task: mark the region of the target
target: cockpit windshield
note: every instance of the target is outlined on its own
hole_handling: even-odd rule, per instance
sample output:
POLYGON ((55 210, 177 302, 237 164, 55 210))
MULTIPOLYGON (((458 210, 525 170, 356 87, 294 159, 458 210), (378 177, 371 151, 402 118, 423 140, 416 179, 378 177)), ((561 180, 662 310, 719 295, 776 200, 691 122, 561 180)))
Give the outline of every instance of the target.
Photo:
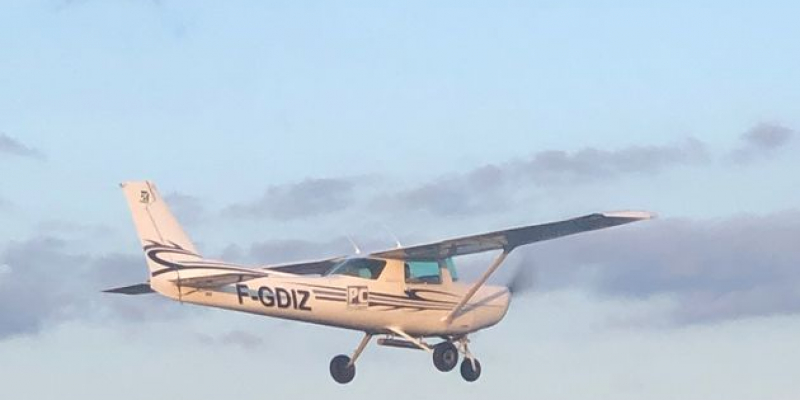
POLYGON ((342 275, 351 276, 374 280, 378 278, 386 265, 386 261, 377 259, 361 258, 352 258, 341 262, 334 267, 327 275, 342 275))

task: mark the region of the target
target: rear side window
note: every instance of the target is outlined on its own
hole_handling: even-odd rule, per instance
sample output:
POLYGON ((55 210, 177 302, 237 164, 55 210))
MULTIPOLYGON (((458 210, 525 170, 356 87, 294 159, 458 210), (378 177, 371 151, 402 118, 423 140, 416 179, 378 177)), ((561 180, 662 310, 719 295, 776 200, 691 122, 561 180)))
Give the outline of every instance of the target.
POLYGON ((412 262, 405 263, 405 279, 406 283, 415 284, 422 283, 435 284, 439 284, 442 282, 441 277, 441 272, 437 262, 419 261, 412 262))

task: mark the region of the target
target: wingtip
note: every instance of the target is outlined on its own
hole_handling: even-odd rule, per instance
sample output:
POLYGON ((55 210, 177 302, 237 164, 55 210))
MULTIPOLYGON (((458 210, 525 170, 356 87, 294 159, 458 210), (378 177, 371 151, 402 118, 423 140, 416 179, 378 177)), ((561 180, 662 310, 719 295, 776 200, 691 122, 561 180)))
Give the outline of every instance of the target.
POLYGON ((606 212, 602 214, 606 217, 625 218, 639 220, 648 220, 655 219, 659 216, 655 212, 643 211, 615 211, 613 212, 606 212))

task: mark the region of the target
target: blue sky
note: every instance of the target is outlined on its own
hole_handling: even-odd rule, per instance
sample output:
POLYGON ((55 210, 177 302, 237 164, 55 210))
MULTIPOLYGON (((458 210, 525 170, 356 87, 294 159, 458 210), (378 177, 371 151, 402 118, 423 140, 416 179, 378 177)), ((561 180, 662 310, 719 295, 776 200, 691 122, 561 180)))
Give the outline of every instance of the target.
MULTIPOLYGON (((792 372, 800 366, 800 254, 795 243, 800 233, 800 186, 797 132, 800 126, 800 31, 793 2, 673 2, 658 5, 635 2, 339 2, 13 0, 0 4, 0 341, 5 392, 38 400, 64 396, 140 398, 143 391, 158 398, 268 395, 364 398, 385 387, 408 396, 482 398, 498 392, 506 397, 652 399, 794 399, 798 391, 792 372), (145 270, 118 183, 130 179, 154 179, 205 254, 260 264, 351 253, 346 234, 373 251, 394 245, 386 226, 406 244, 607 210, 633 208, 659 212, 657 221, 535 246, 512 257, 499 282, 517 267, 535 271, 534 290, 516 301, 506 321, 474 338, 485 372, 477 386, 435 372, 425 355, 370 347, 353 385, 340 389, 327 377, 328 358, 356 346, 357 334, 169 303, 158 299, 109 298, 98 290, 144 280, 145 270)), ((464 259, 461 273, 474 277, 485 258, 464 259)))

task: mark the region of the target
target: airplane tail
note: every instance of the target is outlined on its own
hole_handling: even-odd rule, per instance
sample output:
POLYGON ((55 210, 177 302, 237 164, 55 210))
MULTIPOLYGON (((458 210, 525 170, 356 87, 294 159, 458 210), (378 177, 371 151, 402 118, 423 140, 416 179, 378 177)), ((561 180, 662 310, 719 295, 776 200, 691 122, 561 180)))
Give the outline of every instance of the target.
POLYGON ((120 184, 124 193, 143 249, 146 255, 146 260, 149 271, 150 285, 155 291, 170 297, 180 297, 179 287, 174 283, 180 280, 180 269, 179 265, 183 262, 202 259, 192 242, 183 230, 152 182, 146 181, 135 181, 120 184))

